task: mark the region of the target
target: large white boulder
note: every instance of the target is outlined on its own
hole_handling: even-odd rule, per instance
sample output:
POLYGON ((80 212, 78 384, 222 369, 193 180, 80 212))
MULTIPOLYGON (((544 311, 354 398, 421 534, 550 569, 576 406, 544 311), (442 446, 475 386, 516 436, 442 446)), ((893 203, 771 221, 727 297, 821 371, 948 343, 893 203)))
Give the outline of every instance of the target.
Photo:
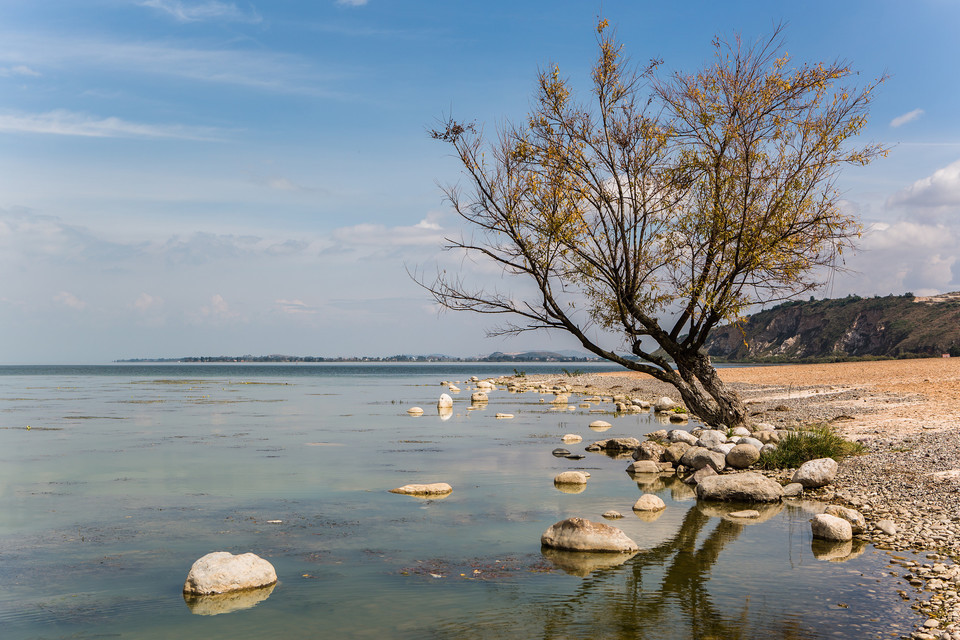
POLYGON ((547 529, 541 537, 541 545, 551 548, 579 551, 630 553, 639 551, 638 545, 618 528, 602 523, 598 523, 577 517, 572 517, 556 523, 547 529))
POLYGON ((863 533, 866 529, 866 522, 864 516, 857 510, 837 505, 830 505, 826 508, 825 513, 842 518, 850 523, 853 535, 863 533))
POLYGON ((210 553, 198 559, 190 569, 183 588, 183 593, 200 595, 219 594, 243 590, 260 588, 275 584, 277 577, 274 567, 267 561, 252 553, 237 555, 227 552, 222 551, 210 553))
POLYGON ((852 528, 850 522, 840 517, 824 513, 816 515, 811 521, 810 519, 813 537, 826 540, 840 542, 852 540, 852 528))
POLYGON ((758 473, 748 472, 735 474, 710 476, 702 479, 697 485, 696 491, 698 499, 725 501, 763 502, 776 502, 782 500, 783 490, 779 483, 758 473))
POLYGON ((633 511, 660 511, 666 508, 664 501, 656 495, 647 493, 649 494, 643 494, 636 502, 633 507, 633 511))
POLYGON ((438 409, 453 408, 453 400, 451 396, 445 393, 440 395, 437 406, 438 406, 438 409))
POLYGON ((736 444, 726 455, 726 464, 732 468, 741 469, 745 469, 759 460, 760 456, 760 451, 754 446, 750 444, 736 444))
POLYGON ((836 461, 831 458, 822 458, 805 462, 797 469, 792 478, 791 482, 803 484, 804 488, 816 488, 828 485, 833 481, 837 473, 838 465, 836 461))

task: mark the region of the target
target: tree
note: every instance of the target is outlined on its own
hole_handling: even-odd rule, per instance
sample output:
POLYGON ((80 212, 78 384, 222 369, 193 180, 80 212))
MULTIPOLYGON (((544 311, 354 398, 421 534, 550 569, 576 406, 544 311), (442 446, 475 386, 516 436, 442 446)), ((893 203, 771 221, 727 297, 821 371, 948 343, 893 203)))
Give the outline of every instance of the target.
POLYGON ((641 70, 628 64, 605 19, 597 27, 599 55, 593 70, 589 103, 576 103, 569 83, 555 67, 539 74, 531 112, 523 124, 501 126, 493 143, 487 143, 479 126, 447 118, 430 135, 452 147, 468 185, 445 187, 446 198, 472 231, 472 236, 448 240, 447 248, 488 259, 533 284, 537 293, 520 300, 498 290, 468 287, 461 277, 440 272, 433 282, 418 279, 444 308, 512 316, 512 321, 489 332, 495 336, 544 329, 570 332, 590 353, 674 385, 687 406, 707 424, 734 426, 746 423, 746 409, 737 394, 725 386, 702 348, 710 331, 721 322, 737 323, 751 305, 792 299, 820 286, 821 271, 842 268, 839 256, 859 235, 859 222, 843 211, 834 182, 843 164, 864 165, 887 151, 878 145, 854 143, 865 124, 872 93, 883 78, 858 89, 844 85, 854 73, 845 62, 791 65, 778 27, 771 37, 752 45, 715 39, 715 61, 693 74, 661 74, 657 60, 641 70), (626 348, 634 359, 617 352, 626 348))

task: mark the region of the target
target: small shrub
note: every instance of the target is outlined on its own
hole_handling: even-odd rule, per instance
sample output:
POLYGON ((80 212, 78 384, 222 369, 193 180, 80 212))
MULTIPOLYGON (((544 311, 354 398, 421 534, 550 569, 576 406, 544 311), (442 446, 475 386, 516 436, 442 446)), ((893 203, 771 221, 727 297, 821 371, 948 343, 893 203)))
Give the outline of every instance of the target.
POLYGON ((859 443, 846 440, 828 425, 821 424, 802 431, 791 432, 782 438, 775 451, 762 453, 758 464, 761 468, 768 469, 795 468, 810 460, 829 457, 838 461, 847 456, 863 453, 865 448, 859 443))
POLYGON ((688 411, 685 406, 679 405, 681 406, 677 406, 672 409, 673 412, 679 414, 684 414, 688 413, 688 411))
POLYGON ((523 378, 526 377, 526 372, 515 368, 513 369, 515 377, 519 378, 523 378))
POLYGON ((563 367, 562 372, 569 377, 575 377, 580 376, 584 374, 584 370, 577 369, 569 370, 563 367))

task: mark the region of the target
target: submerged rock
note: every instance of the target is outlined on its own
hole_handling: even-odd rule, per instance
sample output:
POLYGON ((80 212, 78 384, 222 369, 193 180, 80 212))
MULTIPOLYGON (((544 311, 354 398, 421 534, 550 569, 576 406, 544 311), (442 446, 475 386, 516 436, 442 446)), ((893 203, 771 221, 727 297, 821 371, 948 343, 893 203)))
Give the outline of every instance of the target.
POLYGON ((273 566, 267 561, 252 553, 237 555, 222 551, 207 554, 196 561, 190 569, 183 588, 184 594, 201 595, 220 594, 238 591, 261 588, 275 584, 278 580, 273 566))
POLYGON ((612 553, 635 553, 639 551, 637 544, 619 529, 603 523, 598 523, 577 517, 572 517, 556 523, 547 529, 541 537, 541 544, 546 547, 574 551, 582 551, 612 553))
POLYGON ((437 496, 450 494, 453 490, 449 484, 445 483, 430 483, 428 484, 410 484, 390 490, 389 492, 403 495, 426 496, 437 496))

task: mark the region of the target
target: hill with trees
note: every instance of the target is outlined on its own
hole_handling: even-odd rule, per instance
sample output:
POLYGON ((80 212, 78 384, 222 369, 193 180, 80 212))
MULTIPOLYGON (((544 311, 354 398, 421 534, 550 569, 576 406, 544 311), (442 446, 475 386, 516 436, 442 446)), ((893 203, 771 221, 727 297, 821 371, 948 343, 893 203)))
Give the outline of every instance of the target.
POLYGON ((788 302, 749 316, 740 324, 723 326, 713 331, 703 347, 714 361, 781 362, 920 357, 939 356, 943 354, 960 355, 960 292, 928 297, 918 297, 909 293, 905 295, 867 298, 849 296, 845 298, 788 302))

